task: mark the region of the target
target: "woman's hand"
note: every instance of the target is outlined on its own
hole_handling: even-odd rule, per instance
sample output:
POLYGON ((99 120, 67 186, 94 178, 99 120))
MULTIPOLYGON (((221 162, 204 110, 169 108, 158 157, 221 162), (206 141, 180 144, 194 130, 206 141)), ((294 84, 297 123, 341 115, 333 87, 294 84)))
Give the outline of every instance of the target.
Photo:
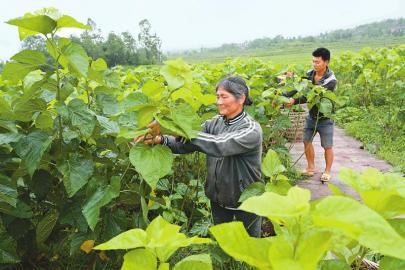
POLYGON ((162 141, 162 136, 159 134, 161 133, 160 129, 160 125, 155 119, 154 121, 150 123, 147 127, 149 130, 148 134, 139 136, 133 139, 135 140, 132 140, 136 143, 143 142, 146 144, 160 144, 162 141))
POLYGON ((155 137, 156 136, 160 135, 161 133, 161 127, 159 123, 155 120, 153 121, 146 127, 150 129, 149 135, 150 134, 155 137))
POLYGON ((137 143, 144 142, 142 143, 150 145, 157 144, 161 144, 162 140, 162 136, 161 135, 155 136, 150 135, 152 134, 145 134, 147 135, 142 135, 135 138, 134 137, 134 142, 137 143))
POLYGON ((289 78, 293 77, 294 76, 294 72, 292 71, 286 71, 285 74, 286 77, 289 78))

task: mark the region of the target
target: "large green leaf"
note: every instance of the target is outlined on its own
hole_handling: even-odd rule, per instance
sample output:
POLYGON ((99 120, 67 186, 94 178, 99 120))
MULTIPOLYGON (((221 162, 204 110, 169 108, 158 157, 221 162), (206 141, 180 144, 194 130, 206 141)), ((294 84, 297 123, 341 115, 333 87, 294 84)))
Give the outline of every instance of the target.
POLYGON ((288 181, 279 181, 275 182, 268 182, 265 187, 265 191, 272 192, 282 195, 286 195, 292 186, 290 185, 288 181))
POLYGON ((169 135, 173 135, 180 136, 185 138, 187 137, 186 135, 181 128, 174 123, 169 117, 165 116, 155 116, 155 118, 158 122, 160 124, 162 133, 169 135))
POLYGON ((179 262, 174 266, 173 270, 213 270, 210 257, 208 254, 199 254, 197 255, 192 255, 185 258, 179 262))
MULTIPOLYGON (((5 129, 11 132, 16 133, 18 132, 16 124, 14 121, 4 120, 2 120, 0 119, 0 127, 5 129)), ((11 108, 7 108, 1 107, 5 104, 2 101, 1 95, 0 97, 0 118, 7 118, 9 117, 4 117, 4 112, 6 112, 6 115, 13 115, 12 114, 11 108), (11 110, 8 110, 9 109, 11 110)))
POLYGON ((132 92, 123 99, 120 104, 124 110, 132 111, 136 111, 136 109, 134 110, 131 108, 136 108, 136 106, 140 106, 148 103, 148 97, 142 93, 140 92, 132 92))
POLYGON ((34 70, 26 75, 24 78, 23 83, 24 93, 26 96, 30 95, 34 96, 38 93, 38 89, 45 83, 43 73, 41 70, 34 70))
POLYGON ((148 242, 151 246, 159 246, 164 244, 163 242, 167 241, 169 239, 175 235, 179 233, 180 227, 180 226, 172 224, 171 224, 165 220, 165 219, 160 216, 158 216, 150 223, 146 230, 148 242))
POLYGON ((323 231, 313 230, 313 229, 304 233, 299 240, 298 246, 296 249, 294 258, 299 260, 302 269, 308 270, 317 269, 317 264, 323 257, 326 251, 330 249, 332 242, 332 233, 323 231))
POLYGON ((8 204, 0 202, 0 212, 15 217, 24 219, 27 218, 32 218, 33 214, 31 207, 22 201, 21 200, 17 200, 16 208, 8 204))
POLYGON ((35 130, 27 135, 21 138, 14 146, 15 150, 17 154, 23 161, 30 175, 33 175, 34 171, 37 169, 44 154, 47 149, 48 149, 52 142, 53 138, 43 131, 39 130, 35 130))
POLYGON ((0 126, 12 132, 16 133, 18 132, 16 124, 14 121, 15 116, 10 104, 10 103, 6 98, 1 95, 0 96, 0 118, 1 118, 0 122, 0 126))
POLYGON ((272 269, 269 260, 269 251, 274 239, 270 238, 256 238, 250 237, 246 231, 242 222, 232 222, 230 223, 225 223, 211 227, 210 231, 213 235, 220 246, 225 252, 234 258, 245 262, 260 269, 272 269))
POLYGON ((20 260, 17 253, 17 244, 15 240, 7 233, 3 227, 3 226, 0 220, 0 264, 12 264, 20 262, 20 260))
POLYGON ((115 115, 120 113, 121 112, 120 105, 117 101, 117 100, 113 95, 104 93, 96 93, 96 100, 97 104, 102 110, 104 115, 115 115))
POLYGON ((161 263, 159 266, 158 270, 170 270, 170 264, 168 263, 161 263))
POLYGON ((71 42, 69 39, 65 38, 61 38, 61 39, 55 41, 51 39, 49 39, 46 41, 46 45, 49 55, 55 59, 53 60, 58 60, 58 61, 62 66, 67 67, 67 61, 64 57, 62 53, 61 48, 65 46, 71 42))
POLYGON ((103 58, 98 58, 97 60, 93 61, 92 60, 91 67, 92 69, 96 71, 103 71, 108 69, 108 66, 106 62, 103 58))
POLYGON ((46 58, 42 52, 31 50, 23 50, 15 55, 10 60, 14 60, 6 64, 3 71, 2 78, 6 80, 10 80, 15 83, 24 78, 30 72, 37 69, 42 65, 46 63, 46 58))
POLYGON ((362 245, 382 254, 402 259, 405 259, 405 239, 400 236, 383 217, 366 206, 355 200, 350 198, 338 196, 330 196, 323 199, 315 205, 312 215, 315 226, 338 229, 344 233, 349 237, 357 241, 362 245))
POLYGON ((165 91, 165 87, 164 84, 153 80, 148 80, 142 87, 142 92, 152 100, 159 101, 161 98, 162 93, 165 91))
POLYGON ((33 120, 33 116, 38 112, 41 112, 46 110, 47 105, 45 101, 43 99, 39 98, 32 98, 26 97, 19 99, 18 99, 14 105, 14 115, 12 119, 25 122, 30 122, 33 120))
POLYGON ((106 250, 127 249, 132 249, 140 247, 145 247, 147 243, 147 236, 146 232, 140 229, 132 229, 118 235, 106 242, 96 246, 94 249, 101 250, 106 250))
MULTIPOLYGON (((96 116, 97 120, 102 128, 101 135, 115 135, 119 133, 120 133, 120 129, 118 123, 107 118, 102 116, 96 116)), ((134 138, 133 136, 132 138, 134 138)))
POLYGON ((388 256, 384 256, 382 260, 380 262, 380 270, 393 270, 405 269, 405 260, 401 260, 396 258, 393 258, 388 256))
POLYGON ((165 78, 168 84, 170 90, 178 89, 179 88, 184 85, 190 85, 192 82, 192 72, 190 66, 181 59, 177 59, 175 60, 171 60, 164 62, 165 64, 160 70, 160 74, 165 78))
MULTIPOLYGON (((273 245, 270 247, 268 256, 269 256, 270 263, 272 267, 270 269, 280 270, 284 269, 295 270, 301 270, 305 269, 301 266, 299 261, 294 258, 294 248, 293 244, 282 236, 273 238, 273 245)), ((316 268, 310 269, 315 270, 316 268)))
POLYGON ((13 19, 6 22, 7 24, 18 26, 18 28, 24 31, 20 31, 20 41, 31 35, 41 33, 45 35, 50 33, 54 30, 56 26, 56 22, 48 16, 44 15, 38 15, 26 14, 24 17, 20 18, 13 19), (29 30, 28 31, 23 30, 29 30))
POLYGON ((170 149, 166 146, 158 145, 151 147, 143 144, 139 144, 132 147, 130 151, 129 157, 130 161, 135 168, 138 173, 140 173, 147 183, 154 189, 159 179, 166 175, 170 173, 173 161, 173 156, 170 149))
POLYGON ((277 154, 274 150, 269 149, 265 157, 262 162, 262 171, 264 175, 271 178, 273 176, 285 171, 285 167, 282 164, 277 154))
POLYGON ((187 241, 187 237, 183 234, 179 233, 180 227, 176 225, 171 224, 165 220, 161 216, 157 216, 150 224, 146 230, 148 241, 147 247, 153 250, 161 262, 166 262, 173 253, 179 248, 183 246, 181 241, 187 241))
POLYGON ((73 126, 79 129, 82 134, 86 137, 90 137, 91 136, 96 124, 96 120, 94 114, 88 109, 86 104, 81 100, 77 99, 72 99, 68 105, 68 108, 69 116, 72 126, 73 126))
POLYGON ((139 136, 148 134, 149 132, 149 130, 148 129, 140 130, 134 130, 127 127, 121 127, 117 136, 118 137, 124 138, 127 139, 131 139, 131 140, 139 136))
POLYGON ((53 128, 54 124, 54 121, 52 113, 48 111, 43 111, 45 112, 41 112, 35 120, 35 126, 39 129, 48 129, 53 128))
POLYGON ((9 80, 15 83, 17 83, 19 80, 24 78, 27 74, 35 69, 31 66, 13 62, 8 62, 4 67, 3 73, 2 76, 4 80, 9 80))
POLYGON ((20 140, 23 135, 18 133, 13 133, 9 132, 11 133, 4 133, 0 134, 0 145, 7 144, 14 142, 16 142, 20 140))
POLYGON ((91 30, 91 27, 81 23, 76 20, 72 17, 67 15, 63 15, 56 21, 57 25, 56 27, 57 29, 64 28, 77 28, 87 30, 91 30))
POLYGON ((294 186, 288 192, 286 196, 283 196, 276 193, 270 192, 266 192, 259 196, 252 197, 243 202, 239 209, 249 212, 254 213, 260 216, 265 216, 272 220, 277 222, 286 223, 293 218, 295 218, 305 214, 309 211, 310 207, 309 201, 310 199, 310 192, 311 191, 294 186))
POLYGON ((170 257, 173 253, 181 247, 185 247, 194 244, 198 244, 211 243, 210 239, 205 238, 201 238, 195 237, 189 238, 184 234, 179 232, 180 226, 175 225, 171 224, 165 220, 161 216, 157 216, 150 224, 146 230, 148 242, 146 247, 154 251, 154 252, 161 262, 166 262, 170 257))
POLYGON ((320 264, 320 270, 350 270, 352 269, 345 261, 337 260, 322 260, 320 264))
POLYGON ((69 44, 63 47, 62 48, 62 53, 68 63, 68 66, 69 70, 75 73, 84 77, 87 77, 87 74, 89 65, 89 61, 88 56, 86 52, 83 47, 79 46, 81 45, 71 42, 69 44))
POLYGON ((319 261, 323 256, 325 252, 329 249, 331 240, 331 233, 317 230, 307 231, 301 234, 298 242, 291 241, 288 237, 280 236, 276 238, 269 252, 269 257, 272 265, 275 270, 290 269, 310 270, 317 269, 317 265, 319 261))
POLYGON ((150 105, 146 105, 148 106, 142 106, 142 107, 138 112, 138 129, 146 127, 147 125, 151 123, 154 117, 159 110, 156 106, 150 105))
POLYGON ((84 186, 92 175, 94 168, 94 164, 92 160, 85 159, 78 154, 75 153, 70 155, 69 159, 62 164, 58 166, 58 170, 62 173, 63 177, 63 181, 67 194, 71 197, 75 195, 78 190, 84 186))
POLYGON ((397 174, 388 173, 384 174, 376 169, 374 168, 370 168, 361 173, 358 173, 352 170, 344 168, 340 172, 340 179, 357 191, 366 205, 381 214, 386 218, 391 218, 405 214, 405 178, 397 174))
POLYGON ((249 198, 254 196, 258 196, 264 193, 265 191, 265 184, 261 182, 255 182, 251 184, 242 192, 242 193, 239 199, 239 202, 242 202, 249 198))
POLYGON ((214 104, 216 100, 216 96, 212 94, 202 94, 201 86, 197 83, 193 83, 191 86, 183 87, 173 92, 170 97, 175 101, 179 99, 183 99, 186 103, 190 105, 195 113, 201 106, 202 105, 206 105, 214 104))
POLYGON ((197 137, 198 133, 201 129, 201 125, 200 124, 201 120, 198 115, 194 112, 188 104, 183 103, 170 109, 170 115, 163 115, 155 117, 161 126, 164 133, 174 135, 180 136, 184 138, 191 139, 197 137))
POLYGON ((393 228, 403 237, 401 238, 405 238, 405 218, 395 218, 397 219, 392 219, 388 220, 388 221, 393 228))
POLYGON ((103 244, 96 246, 94 249, 108 250, 113 249, 127 249, 145 247, 152 252, 157 257, 161 263, 166 262, 175 251, 181 247, 185 247, 192 244, 198 244, 211 243, 210 239, 194 237, 188 238, 183 233, 179 233, 180 226, 174 225, 167 222, 162 217, 158 216, 150 223, 146 230, 146 232, 140 229, 133 229, 126 232, 122 233, 103 244))
POLYGON ((369 190, 361 191, 360 195, 366 205, 377 212, 381 214, 385 219, 396 217, 405 214, 405 197, 399 195, 397 190, 393 189, 391 190, 369 190))
POLYGON ((15 181, 14 181, 10 178, 4 175, 0 174, 0 202, 3 202, 8 204, 14 207, 16 207, 18 194, 17 191, 17 185, 15 181))
POLYGON ((69 69, 73 73, 79 76, 87 77, 88 70, 89 66, 89 59, 87 54, 85 50, 79 45, 66 38, 60 38, 56 43, 51 40, 47 40, 46 46, 47 46, 49 54, 56 60, 64 67, 69 69))
POLYGON ((113 199, 119 196, 120 188, 120 177, 114 175, 111 179, 111 184, 106 187, 97 189, 97 190, 86 202, 83 207, 82 211, 90 228, 91 228, 93 231, 98 222, 101 207, 107 204, 113 199))
POLYGON ((131 270, 135 269, 152 270, 156 270, 157 268, 157 259, 155 255, 150 251, 146 249, 140 248, 127 252, 124 256, 124 261, 121 270, 131 270))
POLYGON ((328 116, 332 115, 331 114, 333 109, 333 105, 331 100, 322 98, 319 107, 319 111, 325 115, 328 116))
POLYGON ((34 50, 30 50, 26 49, 21 51, 10 58, 18 63, 30 65, 33 67, 37 67, 46 63, 46 58, 44 54, 42 52, 34 50))
POLYGON ((48 238, 57 222, 59 215, 56 211, 49 213, 41 219, 38 223, 36 227, 36 239, 37 243, 42 243, 48 238))
POLYGON ((189 139, 197 137, 198 132, 201 131, 201 121, 197 114, 191 109, 190 105, 186 104, 187 103, 183 103, 171 109, 171 118, 176 125, 181 128, 181 129, 185 135, 185 137, 189 139))

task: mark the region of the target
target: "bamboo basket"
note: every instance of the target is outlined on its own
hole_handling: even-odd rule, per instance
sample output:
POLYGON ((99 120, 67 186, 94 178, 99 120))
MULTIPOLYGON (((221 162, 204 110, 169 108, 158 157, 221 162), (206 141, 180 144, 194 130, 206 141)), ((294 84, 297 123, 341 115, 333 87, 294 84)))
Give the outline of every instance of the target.
POLYGON ((303 140, 303 131, 308 113, 307 109, 303 107, 304 111, 300 112, 292 112, 284 111, 281 113, 287 116, 288 116, 291 122, 291 127, 290 127, 285 130, 284 137, 290 142, 302 142, 303 140))

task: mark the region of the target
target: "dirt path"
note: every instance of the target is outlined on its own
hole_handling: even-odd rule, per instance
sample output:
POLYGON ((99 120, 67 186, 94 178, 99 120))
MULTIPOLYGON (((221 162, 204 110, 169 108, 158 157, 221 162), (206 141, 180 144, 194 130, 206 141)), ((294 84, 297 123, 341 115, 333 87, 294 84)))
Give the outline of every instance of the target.
MULTIPOLYGON (((334 135, 334 160, 332 168, 332 178, 331 183, 335 184, 341 188, 346 193, 357 196, 355 192, 338 179, 340 168, 345 167, 353 169, 360 172, 367 168, 373 167, 385 172, 392 170, 392 166, 385 161, 379 159, 367 151, 359 148, 362 144, 362 143, 345 134, 344 130, 335 126, 334 135)), ((311 177, 298 183, 299 186, 310 189, 313 200, 325 196, 330 195, 331 193, 327 185, 320 182, 321 173, 323 172, 325 164, 324 157, 324 151, 320 144, 320 138, 318 133, 314 138, 315 164, 317 168, 317 173, 311 177)), ((290 151, 294 161, 298 159, 300 155, 304 152, 304 147, 302 142, 300 143, 295 143, 290 151)), ((304 169, 306 166, 306 160, 305 155, 298 161, 296 165, 298 169, 304 169)))

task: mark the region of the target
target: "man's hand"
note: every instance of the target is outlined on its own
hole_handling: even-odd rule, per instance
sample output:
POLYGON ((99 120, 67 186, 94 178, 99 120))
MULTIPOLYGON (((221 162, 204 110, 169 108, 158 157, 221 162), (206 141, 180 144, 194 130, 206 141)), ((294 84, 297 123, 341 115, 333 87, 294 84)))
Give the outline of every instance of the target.
POLYGON ((295 100, 292 98, 291 97, 288 101, 288 102, 285 103, 285 106, 288 108, 292 107, 295 103, 295 100))

